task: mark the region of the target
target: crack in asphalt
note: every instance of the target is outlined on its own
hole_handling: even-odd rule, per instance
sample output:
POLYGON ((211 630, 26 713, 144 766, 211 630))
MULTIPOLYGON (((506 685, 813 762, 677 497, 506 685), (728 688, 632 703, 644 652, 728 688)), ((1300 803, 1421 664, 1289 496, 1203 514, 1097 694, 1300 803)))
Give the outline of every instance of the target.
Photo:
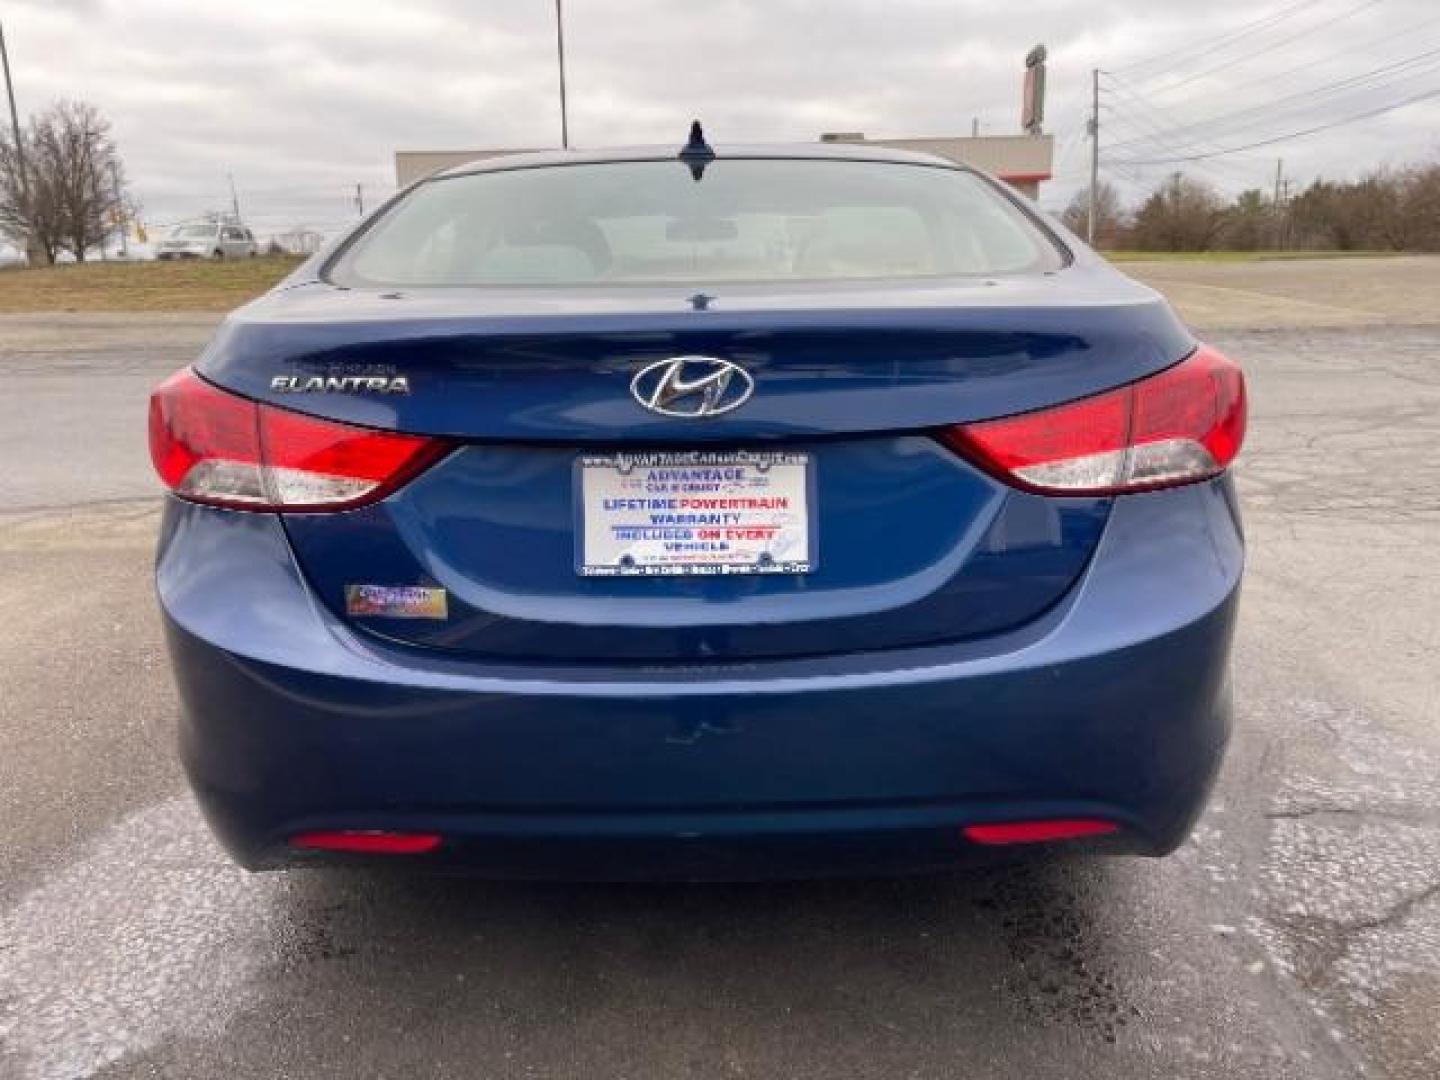
POLYGON ((1411 823, 1423 823, 1435 817, 1418 810, 1347 806, 1343 805, 1321 805, 1265 810, 1261 815, 1268 820, 1295 820, 1332 815, 1346 817, 1385 819, 1411 823))
POLYGON ((1409 918, 1414 909, 1440 894, 1440 880, 1403 899, 1384 912, 1377 916, 1334 924, 1345 934, 1355 934, 1366 930, 1379 929, 1396 925, 1409 918))

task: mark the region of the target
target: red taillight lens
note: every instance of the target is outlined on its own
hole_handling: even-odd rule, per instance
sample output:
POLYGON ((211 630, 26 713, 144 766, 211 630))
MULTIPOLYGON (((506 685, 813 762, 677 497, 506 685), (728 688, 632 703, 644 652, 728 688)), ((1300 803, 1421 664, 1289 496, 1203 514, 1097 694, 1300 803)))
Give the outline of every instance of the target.
POLYGON ((986 845, 1004 845, 1068 840, 1112 834, 1118 831, 1118 826, 1112 822, 1096 819, 1045 819, 1039 820, 969 825, 962 830, 966 838, 976 843, 986 845))
POLYGON ((210 385, 187 369, 175 374, 153 392, 150 404, 150 446, 153 463, 162 480, 180 497, 202 503, 253 510, 315 511, 345 509, 376 501, 437 460, 451 448, 444 440, 370 430, 290 412, 235 396, 210 385))
POLYGON ((1141 491, 1190 483, 1218 475, 1235 459, 1243 441, 1246 422, 1245 381, 1239 367, 1208 346, 1201 346, 1184 361, 1154 376, 1096 396, 1057 407, 991 421, 956 426, 939 432, 943 441, 990 472, 1019 487, 1043 493, 1085 495, 1141 491))
POLYGON ((432 833, 415 833, 372 830, 305 831, 290 838, 290 845, 300 849, 367 854, 412 855, 430 853, 441 846, 442 836, 432 833))

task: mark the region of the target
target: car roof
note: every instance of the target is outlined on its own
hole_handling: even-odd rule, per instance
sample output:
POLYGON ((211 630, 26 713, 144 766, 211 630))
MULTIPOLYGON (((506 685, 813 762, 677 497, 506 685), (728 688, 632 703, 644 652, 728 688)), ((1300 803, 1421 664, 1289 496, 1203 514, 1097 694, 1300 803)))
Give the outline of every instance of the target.
MULTIPOLYGON (((723 145, 713 148, 714 160, 737 159, 787 159, 868 161, 944 167, 961 170, 966 168, 949 159, 935 155, 875 145, 847 142, 817 143, 796 143, 723 145)), ((430 178, 435 178, 524 168, 637 161, 681 160, 679 145, 662 146, 653 145, 589 150, 561 150, 508 153, 458 165, 435 173, 430 178)))

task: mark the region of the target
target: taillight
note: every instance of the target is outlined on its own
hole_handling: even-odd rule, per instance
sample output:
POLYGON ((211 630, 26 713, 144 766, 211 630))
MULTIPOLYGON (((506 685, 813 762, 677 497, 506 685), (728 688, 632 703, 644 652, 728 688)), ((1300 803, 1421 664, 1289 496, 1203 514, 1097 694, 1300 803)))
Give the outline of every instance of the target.
POLYGON ((163 482, 182 498, 201 503, 249 510, 319 511, 345 509, 377 501, 444 455, 452 445, 443 440, 372 430, 298 414, 232 395, 206 382, 187 369, 176 373, 153 392, 150 403, 149 432, 152 461, 163 482))
POLYGON ((1182 362, 1153 376, 1106 393, 1048 409, 944 429, 939 438, 963 455, 1005 481, 1028 490, 1050 494, 1096 495, 1149 490, 1189 483, 1218 475, 1235 459, 1243 441, 1246 423, 1245 381, 1239 367, 1208 346, 1201 346, 1182 362))

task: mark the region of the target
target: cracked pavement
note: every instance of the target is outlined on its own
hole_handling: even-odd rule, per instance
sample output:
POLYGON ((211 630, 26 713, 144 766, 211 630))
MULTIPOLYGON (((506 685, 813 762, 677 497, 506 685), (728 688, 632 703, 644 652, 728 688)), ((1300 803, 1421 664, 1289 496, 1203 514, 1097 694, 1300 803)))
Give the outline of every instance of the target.
POLYGON ((1096 1077, 1431 1078, 1440 1074, 1440 723, 1440 258, 1228 266, 1169 264, 1126 268, 1166 289, 1203 334, 1246 364, 1252 391, 1252 433, 1238 474, 1251 548, 1236 658, 1237 732, 1214 800, 1191 841, 1168 861, 1036 862, 941 879, 690 887, 519 886, 360 873, 244 875, 221 856, 188 801, 171 750, 173 703, 148 582, 156 497, 143 442, 147 388, 193 355, 214 325, 209 317, 0 317, 0 450, 9 466, 0 477, 0 657, 0 1076, 22 1080, 229 1077, 1096 1077))

